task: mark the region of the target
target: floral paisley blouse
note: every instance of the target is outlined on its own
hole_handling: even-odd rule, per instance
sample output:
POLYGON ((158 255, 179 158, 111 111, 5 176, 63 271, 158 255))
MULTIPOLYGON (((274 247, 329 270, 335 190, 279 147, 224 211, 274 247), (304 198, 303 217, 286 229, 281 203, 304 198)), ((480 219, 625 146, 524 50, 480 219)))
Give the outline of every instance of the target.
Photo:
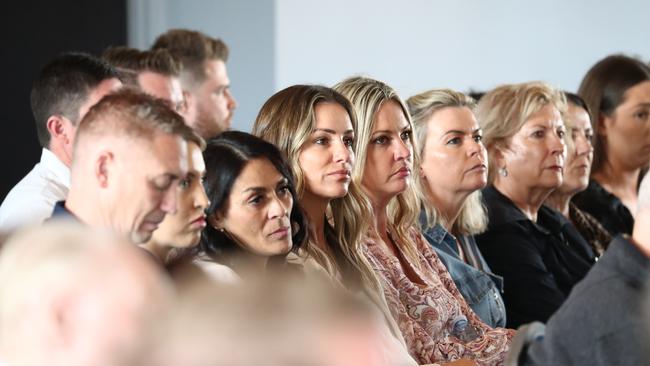
POLYGON ((491 328, 482 322, 469 307, 458 290, 444 265, 419 232, 413 229, 411 235, 417 246, 419 253, 419 270, 414 263, 410 263, 400 250, 400 243, 396 241, 395 244, 404 264, 420 278, 421 283, 413 282, 405 273, 399 259, 387 251, 384 245, 376 238, 367 237, 363 247, 364 253, 380 279, 388 305, 403 335, 410 353, 421 364, 454 361, 463 358, 472 359, 479 365, 501 365, 505 359, 514 330, 502 328, 491 328), (464 317, 475 330, 477 337, 466 342, 452 335, 450 324, 459 317, 464 317))

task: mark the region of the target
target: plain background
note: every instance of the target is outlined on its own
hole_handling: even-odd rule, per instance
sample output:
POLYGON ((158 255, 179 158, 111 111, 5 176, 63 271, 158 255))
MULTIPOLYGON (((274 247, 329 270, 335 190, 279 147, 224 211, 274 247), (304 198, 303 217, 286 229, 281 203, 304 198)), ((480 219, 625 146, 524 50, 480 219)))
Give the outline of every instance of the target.
POLYGON ((410 0, 399 2, 388 0, 113 0, 105 2, 74 0, 44 2, 26 0, 8 3, 2 13, 2 64, 5 76, 1 119, 6 127, 1 137, 2 175, 0 182, 0 197, 4 198, 9 189, 33 167, 41 154, 29 106, 29 91, 33 78, 44 63, 60 51, 81 50, 97 54, 108 45, 124 44, 147 49, 158 34, 175 27, 192 28, 225 40, 231 51, 228 67, 233 93, 239 104, 232 128, 249 131, 260 107, 274 92, 295 83, 314 83, 331 85, 351 75, 362 74, 383 80, 397 89, 403 98, 430 88, 449 87, 463 91, 474 90, 483 91, 503 83, 543 80, 563 89, 574 91, 590 66, 608 54, 623 53, 650 60, 650 1, 554 0, 543 1, 513 0, 410 0))

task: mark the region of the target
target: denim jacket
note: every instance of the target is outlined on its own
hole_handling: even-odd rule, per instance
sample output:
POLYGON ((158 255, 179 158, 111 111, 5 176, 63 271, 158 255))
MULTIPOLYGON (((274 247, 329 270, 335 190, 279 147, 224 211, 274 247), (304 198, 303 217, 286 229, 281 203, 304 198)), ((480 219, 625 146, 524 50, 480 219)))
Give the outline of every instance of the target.
POLYGON ((458 251, 455 237, 444 229, 439 223, 435 227, 423 230, 423 235, 432 246, 448 270, 458 289, 474 312, 488 325, 492 327, 504 327, 506 323, 506 315, 505 306, 501 294, 503 287, 503 278, 490 272, 488 266, 481 254, 472 235, 463 238, 486 270, 485 272, 470 265, 461 260, 458 251))

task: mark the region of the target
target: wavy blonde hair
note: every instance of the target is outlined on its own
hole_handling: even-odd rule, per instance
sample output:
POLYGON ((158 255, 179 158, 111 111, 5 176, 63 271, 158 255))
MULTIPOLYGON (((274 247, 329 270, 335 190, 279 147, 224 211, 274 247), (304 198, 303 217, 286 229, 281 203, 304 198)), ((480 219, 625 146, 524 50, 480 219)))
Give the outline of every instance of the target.
MULTIPOLYGON (((365 77, 357 76, 346 79, 333 87, 349 99, 356 110, 358 121, 358 147, 357 162, 353 171, 353 179, 360 185, 363 176, 367 154, 367 150, 374 125, 376 114, 385 101, 394 101, 400 106, 408 123, 412 126, 410 114, 406 105, 393 88, 380 81, 365 77)), ((389 203, 387 212, 390 226, 396 233, 400 239, 398 243, 402 245, 406 256, 415 264, 419 263, 418 251, 415 243, 411 238, 411 230, 415 227, 419 229, 418 218, 420 206, 418 197, 414 185, 409 185, 405 191, 397 195, 389 203)), ((411 135, 410 139, 413 147, 413 166, 419 166, 418 150, 416 142, 411 135)), ((377 228, 372 228, 378 236, 377 228)))
POLYGON ((489 165, 488 184, 492 183, 497 172, 498 168, 495 163, 495 153, 497 149, 507 148, 510 142, 510 138, 516 133, 533 114, 549 104, 558 109, 564 120, 566 116, 567 104, 564 93, 546 83, 538 81, 523 83, 502 85, 485 94, 479 102, 476 111, 476 115, 483 132, 483 141, 488 151, 489 159, 489 165))
MULTIPOLYGON (((354 129, 357 129, 357 119, 353 107, 344 96, 330 88, 316 85, 294 85, 275 94, 264 103, 253 126, 253 134, 277 145, 290 163, 296 177, 298 197, 302 197, 306 188, 304 174, 298 158, 304 145, 316 128, 315 107, 320 103, 336 103, 347 111, 354 129)), ((348 194, 343 197, 330 200, 328 211, 328 219, 325 226, 326 238, 334 259, 314 245, 314 233, 310 233, 311 239, 306 251, 321 265, 327 269, 330 274, 334 274, 334 267, 341 271, 347 285, 365 287, 370 287, 374 292, 380 288, 376 277, 360 248, 360 244, 369 227, 368 214, 370 205, 354 181, 348 186, 348 194)), ((355 142, 352 150, 357 150, 355 142)))
MULTIPOLYGON (((406 102, 411 115, 414 132, 414 137, 418 146, 418 155, 423 156, 428 130, 429 121, 435 112, 448 107, 461 108, 466 107, 474 113, 477 104, 474 99, 462 93, 449 89, 433 89, 410 97, 406 102)), ((486 209, 482 202, 481 190, 476 190, 468 196, 462 206, 457 219, 451 224, 451 230, 454 235, 476 235, 486 230, 488 221, 486 209)), ((428 196, 430 191, 429 186, 420 175, 416 174, 415 179, 420 199, 426 215, 426 227, 433 227, 437 223, 447 226, 444 218, 430 202, 428 196)))

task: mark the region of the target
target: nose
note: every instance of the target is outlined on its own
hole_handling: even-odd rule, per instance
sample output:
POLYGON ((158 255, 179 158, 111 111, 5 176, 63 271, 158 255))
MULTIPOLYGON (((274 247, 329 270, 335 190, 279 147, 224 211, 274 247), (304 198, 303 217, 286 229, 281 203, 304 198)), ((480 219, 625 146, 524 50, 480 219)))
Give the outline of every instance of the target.
POLYGON ((467 154, 471 157, 478 155, 485 149, 481 141, 476 141, 473 137, 468 145, 467 154))
POLYGON ((349 148, 344 141, 341 140, 339 144, 335 144, 334 159, 335 162, 350 162, 351 158, 351 152, 349 148))
POLYGON ((291 202, 286 202, 280 196, 275 195, 270 204, 269 211, 269 219, 280 218, 288 215, 288 208, 291 202))
POLYGON ((552 134, 551 140, 550 143, 551 154, 556 155, 560 155, 564 156, 566 153, 566 145, 564 139, 557 134, 552 134))
POLYGON ((576 152, 576 155, 580 156, 581 155, 585 155, 590 153, 593 151, 593 147, 591 143, 587 138, 587 137, 581 134, 574 140, 576 152))
POLYGON ((176 213, 177 209, 177 203, 179 191, 175 189, 176 185, 171 185, 165 192, 162 198, 160 205, 160 209, 165 212, 172 215, 176 213))
POLYGON ((405 141, 400 138, 396 140, 398 141, 395 145, 395 149, 394 153, 395 157, 395 160, 399 161, 400 160, 408 160, 411 156, 412 152, 412 148, 409 142, 411 142, 409 140, 405 141))
POLYGON ((202 185, 199 185, 196 190, 194 201, 195 207, 200 209, 203 210, 208 206, 210 202, 205 191, 205 190, 202 185))
POLYGON ((236 101, 231 92, 230 89, 226 89, 225 93, 228 101, 227 104, 229 110, 231 110, 231 111, 236 109, 238 105, 237 101, 236 101))

